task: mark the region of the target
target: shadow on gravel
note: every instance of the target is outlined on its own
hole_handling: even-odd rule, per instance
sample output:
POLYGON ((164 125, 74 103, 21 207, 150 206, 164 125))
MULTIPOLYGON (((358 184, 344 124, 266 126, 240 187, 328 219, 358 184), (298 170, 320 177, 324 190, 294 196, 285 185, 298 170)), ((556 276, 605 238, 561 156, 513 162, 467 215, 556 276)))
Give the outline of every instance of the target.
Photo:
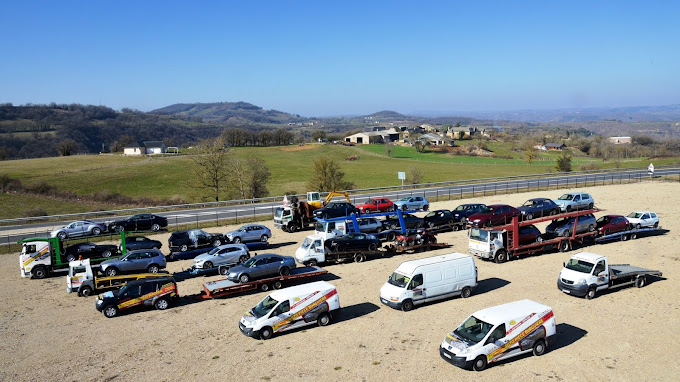
POLYGON ((473 292, 474 295, 478 295, 493 291, 501 288, 507 286, 511 282, 506 280, 494 277, 482 280, 479 280, 477 288, 473 292))
POLYGON ((338 323, 360 317, 367 315, 378 310, 380 308, 375 304, 367 302, 362 303, 344 307, 341 308, 340 312, 335 314, 333 321, 334 323, 338 323))
POLYGON ((569 324, 564 323, 560 323, 556 325, 557 337, 555 345, 553 345, 552 349, 548 348, 549 351, 555 351, 560 349, 571 345, 587 335, 587 331, 569 324))

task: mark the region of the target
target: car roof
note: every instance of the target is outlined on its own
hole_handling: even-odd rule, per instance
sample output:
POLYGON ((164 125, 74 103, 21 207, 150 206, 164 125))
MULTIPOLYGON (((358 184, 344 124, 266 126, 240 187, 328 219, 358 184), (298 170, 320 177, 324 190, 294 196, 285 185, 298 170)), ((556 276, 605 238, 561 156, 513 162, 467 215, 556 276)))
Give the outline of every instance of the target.
POLYGON ((238 243, 234 243, 230 244, 224 244, 217 247, 216 248, 222 249, 226 248, 235 247, 243 248, 247 248, 248 247, 244 244, 238 243))
POLYGON ((136 250, 128 251, 127 254, 135 253, 148 252, 157 252, 161 254, 162 255, 159 250, 151 249, 140 249, 136 250))
POLYGON ((492 208, 504 207, 508 206, 506 207, 512 207, 506 204, 494 204, 492 205, 487 205, 487 207, 492 208))
POLYGON ((287 256, 274 253, 263 253, 265 254, 261 254, 253 256, 251 259, 257 259, 269 257, 274 256, 276 256, 284 258, 290 258, 290 256, 287 256))
POLYGON ((131 282, 126 283, 126 285, 132 285, 143 284, 149 282, 171 282, 175 283, 175 281, 173 277, 161 277, 155 278, 145 278, 137 280, 129 281, 131 282))

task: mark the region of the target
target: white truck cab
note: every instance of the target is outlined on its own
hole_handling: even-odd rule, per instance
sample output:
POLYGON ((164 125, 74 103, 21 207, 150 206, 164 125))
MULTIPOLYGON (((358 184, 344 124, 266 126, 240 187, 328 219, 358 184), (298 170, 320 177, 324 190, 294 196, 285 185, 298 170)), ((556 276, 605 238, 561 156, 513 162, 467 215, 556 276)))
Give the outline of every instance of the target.
POLYGON ((473 288, 477 287, 477 271, 473 257, 459 252, 416 260, 407 261, 399 265, 380 290, 380 299, 382 303, 393 308, 409 311, 416 305, 453 296, 460 295, 464 298, 470 297, 473 288))
POLYGON ((307 236, 295 253, 295 258, 298 263, 303 264, 316 264, 326 262, 324 245, 325 239, 320 235, 315 234, 313 235, 307 236))
POLYGON ((340 309, 339 300, 336 287, 326 281, 319 281, 278 290, 271 293, 245 314, 239 322, 239 328, 244 335, 255 338, 259 337, 264 340, 271 338, 274 334, 316 323, 320 326, 327 326, 331 319, 331 312, 340 309))
MULTIPOLYGON (((31 241, 22 243, 22 251, 19 257, 20 268, 22 277, 31 277, 34 270, 44 270, 46 276, 48 268, 52 265, 50 244, 56 240, 46 240, 44 241, 31 241)), ((45 276, 43 275, 36 278, 42 278, 45 276)))
POLYGON ((458 328, 449 333, 440 346, 440 354, 443 359, 456 366, 480 371, 486 368, 488 364, 530 352, 537 356, 544 354, 548 346, 555 342, 556 334, 556 326, 554 314, 550 307, 530 300, 522 300, 484 309, 474 313, 463 321, 458 328))
POLYGON ((69 263, 69 271, 66 278, 67 286, 67 293, 79 292, 84 283, 94 289, 94 275, 90 263, 90 259, 85 259, 83 260, 74 260, 69 263))

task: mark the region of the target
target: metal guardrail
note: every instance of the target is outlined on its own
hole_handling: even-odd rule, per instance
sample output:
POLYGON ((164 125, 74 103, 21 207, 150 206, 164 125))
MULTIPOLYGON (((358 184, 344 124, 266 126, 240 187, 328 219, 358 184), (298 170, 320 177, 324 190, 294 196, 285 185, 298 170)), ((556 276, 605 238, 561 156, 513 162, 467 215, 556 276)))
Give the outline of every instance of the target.
MULTIPOLYGON (((149 207, 145 207, 104 211, 32 217, 5 219, 0 219, 0 224, 49 221, 58 219, 85 218, 112 216, 118 216, 133 213, 180 210, 213 207, 223 207, 236 205, 251 204, 282 201, 283 195, 271 197, 233 200, 214 202, 207 202, 149 207)), ((632 172, 647 171, 646 167, 633 168, 593 170, 562 173, 550 173, 519 175, 503 177, 486 178, 417 184, 403 186, 399 185, 383 187, 346 190, 352 193, 357 194, 380 191, 395 190, 402 190, 407 187, 411 189, 460 185, 474 183, 496 182, 500 181, 526 179, 595 174, 604 174, 614 172, 632 172)), ((655 169, 680 169, 674 166, 659 166, 655 169)), ((296 197, 305 197, 307 194, 297 194, 296 197)), ((325 196, 329 193, 321 193, 325 196)))

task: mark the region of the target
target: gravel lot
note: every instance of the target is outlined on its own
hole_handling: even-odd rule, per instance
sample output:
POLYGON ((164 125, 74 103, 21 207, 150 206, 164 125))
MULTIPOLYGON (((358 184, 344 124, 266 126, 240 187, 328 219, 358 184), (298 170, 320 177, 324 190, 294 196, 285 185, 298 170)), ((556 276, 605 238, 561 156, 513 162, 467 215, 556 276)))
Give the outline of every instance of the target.
MULTIPOLYGON (((237 326, 240 316, 266 295, 262 291, 221 299, 195 302, 186 300, 166 311, 145 310, 108 320, 94 308, 95 297, 83 298, 66 294, 64 276, 40 280, 21 279, 16 254, 0 257, 0 380, 144 380, 153 381, 190 379, 252 381, 322 380, 372 381, 393 380, 431 381, 444 379, 475 378, 494 380, 675 380, 680 371, 673 349, 680 350, 678 301, 680 261, 680 202, 679 183, 657 184, 645 183, 588 188, 599 207, 610 213, 626 214, 633 210, 657 210, 663 227, 670 231, 662 236, 591 246, 586 250, 609 256, 612 263, 626 263, 663 271, 665 276, 640 289, 628 287, 604 294, 590 301, 562 294, 555 285, 562 263, 577 251, 539 255, 499 264, 477 260, 480 284, 469 299, 454 298, 420 307, 406 313, 380 305, 379 288, 402 261, 452 252, 467 252, 466 232, 440 233, 438 240, 452 245, 449 249, 324 267, 331 273, 326 279, 337 286, 342 308, 328 327, 312 326, 263 341, 242 336, 237 326), (558 325, 558 343, 542 357, 523 357, 498 364, 479 374, 454 367, 440 358, 437 348, 447 333, 475 310, 525 298, 535 300, 553 307, 558 325)), ((293 234, 286 233, 273 229, 274 253, 292 255, 309 231, 293 234)), ((519 205, 532 196, 560 197, 563 190, 475 198, 480 202, 519 205)), ((204 282, 221 278, 213 276, 189 279, 178 283, 181 296, 199 293, 204 282)), ((178 271, 191 266, 191 259, 168 263, 169 271, 178 271)), ((469 200, 434 203, 431 208, 452 208, 469 200)), ((168 233, 153 237, 167 244, 168 233)), ((235 227, 219 227, 207 231, 222 232, 235 227)))

